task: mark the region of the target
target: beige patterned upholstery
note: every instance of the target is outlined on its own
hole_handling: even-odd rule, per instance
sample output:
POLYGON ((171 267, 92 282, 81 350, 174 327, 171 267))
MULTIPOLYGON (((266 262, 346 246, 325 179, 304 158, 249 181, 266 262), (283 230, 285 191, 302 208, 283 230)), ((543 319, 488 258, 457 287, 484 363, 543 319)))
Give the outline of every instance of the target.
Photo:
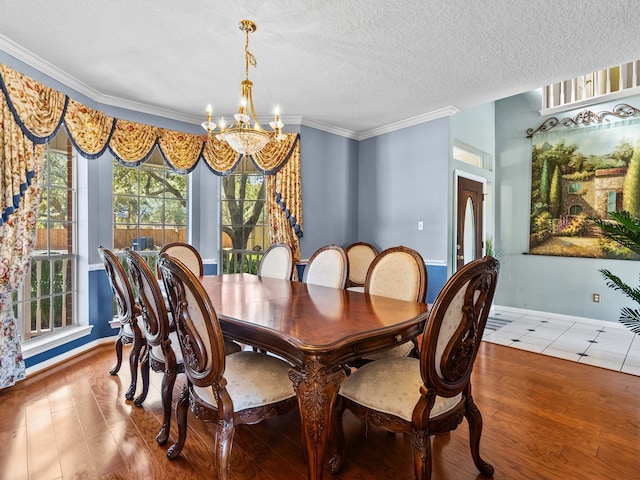
POLYGON ((180 260, 195 276, 203 276, 203 264, 202 259, 197 249, 191 245, 183 242, 174 242, 166 244, 160 251, 159 254, 166 253, 171 256, 180 260))
POLYGON ((364 287, 367 272, 370 265, 379 252, 370 244, 363 242, 358 242, 348 246, 345 250, 346 251, 349 263, 349 268, 348 287, 364 287))
POLYGON ((187 380, 176 405, 176 417, 178 425, 178 439, 167 451, 167 455, 171 460, 179 456, 185 444, 187 432, 187 413, 190 407, 196 418, 213 424, 215 433, 214 448, 216 479, 228 480, 235 427, 240 424, 254 424, 297 407, 297 400, 289 374, 290 365, 283 360, 260 353, 245 351, 225 356, 223 335, 213 304, 197 277, 180 261, 163 253, 158 258, 158 263, 175 315, 178 340, 183 354, 187 380))
POLYGON ((493 476, 494 468, 481 458, 479 449, 482 430, 482 416, 472 397, 471 375, 495 291, 498 275, 499 263, 493 257, 485 257, 465 265, 450 278, 436 298, 426 323, 419 358, 385 358, 366 364, 354 371, 341 383, 332 421, 332 430, 338 453, 329 461, 331 473, 338 473, 344 461, 345 441, 342 418, 345 408, 375 427, 381 427, 389 431, 410 434, 416 480, 431 479, 432 457, 430 436, 454 430, 463 419, 467 419, 472 460, 482 475, 493 476))
POLYGON ((337 245, 330 245, 319 248, 310 258, 305 268, 303 276, 303 282, 311 284, 342 289, 345 287, 349 269, 347 256, 343 248, 337 245))
POLYGON ((420 255, 414 250, 403 247, 396 247, 382 251, 372 264, 366 278, 365 293, 393 298, 406 301, 423 302, 426 291, 426 267, 420 255))
MULTIPOLYGON (((413 358, 390 357, 366 364, 356 370, 341 384, 340 395, 360 404, 370 409, 402 418, 407 422, 411 422, 413 411, 420 398, 420 388, 423 383, 420 371, 420 360, 413 358)), ((437 397, 434 405, 429 416, 434 417, 452 409, 460 402, 462 395, 461 393, 452 398, 437 397)))
MULTIPOLYGON (((259 354, 248 350, 227 356, 224 375, 227 382, 226 388, 233 401, 234 410, 239 411, 259 407, 291 398, 294 393, 291 382, 288 377, 289 365, 282 360, 266 354, 259 354)), ((194 391, 201 399, 205 401, 213 408, 217 408, 217 403, 214 397, 212 388, 194 386, 194 391)))
POLYGON ((289 280, 292 278, 294 266, 293 256, 291 248, 288 244, 282 243, 278 243, 270 246, 265 252, 259 265, 258 272, 259 276, 289 280))
MULTIPOLYGON (((427 288, 427 275, 425 263, 417 251, 403 246, 388 248, 375 257, 368 271, 364 291, 369 294, 383 296, 400 300, 415 302, 424 302, 427 288)), ((364 360, 377 360, 390 357, 405 357, 411 354, 415 346, 413 342, 406 342, 391 349, 365 356, 364 360)))

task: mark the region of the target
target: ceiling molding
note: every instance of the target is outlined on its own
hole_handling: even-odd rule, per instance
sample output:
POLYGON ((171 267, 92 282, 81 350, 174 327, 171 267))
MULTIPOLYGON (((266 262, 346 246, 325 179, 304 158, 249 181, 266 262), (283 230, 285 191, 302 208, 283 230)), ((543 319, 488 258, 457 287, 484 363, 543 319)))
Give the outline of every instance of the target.
POLYGON ((300 124, 309 127, 329 133, 355 140, 359 140, 359 135, 355 132, 330 125, 324 123, 311 120, 305 120, 304 118, 300 124))
POLYGON ((8 39, 0 34, 0 49, 9 55, 37 70, 41 73, 48 76, 69 88, 94 100, 101 95, 98 91, 79 81, 58 68, 8 39))
POLYGON ((39 72, 53 79, 76 92, 100 104, 124 109, 188 123, 198 125, 202 119, 191 115, 182 114, 171 110, 155 107, 145 104, 103 94, 82 82, 8 39, 0 34, 0 50, 35 69, 39 72))
POLYGON ((451 106, 436 110, 410 118, 396 122, 360 133, 358 137, 360 141, 387 133, 395 131, 412 126, 428 122, 437 119, 453 115, 459 111, 458 107, 451 106))

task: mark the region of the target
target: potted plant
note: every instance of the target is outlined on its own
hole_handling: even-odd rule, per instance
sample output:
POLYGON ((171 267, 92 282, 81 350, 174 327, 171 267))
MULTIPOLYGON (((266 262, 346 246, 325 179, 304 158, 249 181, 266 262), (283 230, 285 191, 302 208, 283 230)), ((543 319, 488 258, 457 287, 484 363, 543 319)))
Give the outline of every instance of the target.
MULTIPOLYGON (((600 229, 604 237, 630 250, 636 254, 640 255, 640 218, 632 216, 629 212, 625 211, 619 212, 609 212, 609 218, 605 220, 592 217, 591 219, 600 229)), ((611 288, 622 292, 631 299, 635 301, 636 305, 640 307, 640 287, 634 288, 627 284, 607 269, 600 269, 599 271, 607 281, 606 285, 611 288)), ((627 307, 623 307, 620 314, 619 321, 630 329, 635 333, 640 334, 640 309, 627 307)))

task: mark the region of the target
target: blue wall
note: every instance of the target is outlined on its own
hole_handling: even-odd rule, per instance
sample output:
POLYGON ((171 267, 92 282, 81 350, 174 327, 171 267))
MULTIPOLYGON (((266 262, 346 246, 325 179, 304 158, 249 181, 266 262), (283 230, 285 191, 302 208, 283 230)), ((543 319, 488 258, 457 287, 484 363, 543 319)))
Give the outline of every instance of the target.
POLYGON ((302 258, 308 258, 319 248, 328 244, 336 244, 344 246, 359 240, 358 235, 358 142, 354 140, 308 127, 301 126, 301 164, 304 234, 300 241, 300 245, 302 258))

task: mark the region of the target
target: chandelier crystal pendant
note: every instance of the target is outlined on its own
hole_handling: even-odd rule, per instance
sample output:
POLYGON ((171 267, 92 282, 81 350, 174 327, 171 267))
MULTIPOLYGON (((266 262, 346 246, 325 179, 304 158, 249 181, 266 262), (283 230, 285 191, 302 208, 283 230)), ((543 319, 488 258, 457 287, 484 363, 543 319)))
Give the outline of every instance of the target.
MULTIPOLYGON (((249 50, 249 34, 256 31, 257 26, 252 20, 242 20, 239 24, 239 29, 245 32, 245 79, 242 83, 242 91, 241 104, 238 112, 234 116, 234 120, 231 125, 227 127, 223 118, 220 119, 219 132, 215 132, 217 125, 211 121, 213 110, 211 104, 206 107, 207 120, 201 124, 210 136, 214 135, 220 141, 227 142, 234 151, 244 155, 252 155, 263 149, 272 138, 271 134, 263 129, 258 122, 254 107, 252 95, 252 83, 248 77, 249 65, 256 67, 257 63, 255 57, 249 50)), ((286 135, 282 133, 283 123, 280 119, 278 106, 276 107, 274 121, 269 123, 273 131, 273 140, 280 141, 285 139, 286 135)))

